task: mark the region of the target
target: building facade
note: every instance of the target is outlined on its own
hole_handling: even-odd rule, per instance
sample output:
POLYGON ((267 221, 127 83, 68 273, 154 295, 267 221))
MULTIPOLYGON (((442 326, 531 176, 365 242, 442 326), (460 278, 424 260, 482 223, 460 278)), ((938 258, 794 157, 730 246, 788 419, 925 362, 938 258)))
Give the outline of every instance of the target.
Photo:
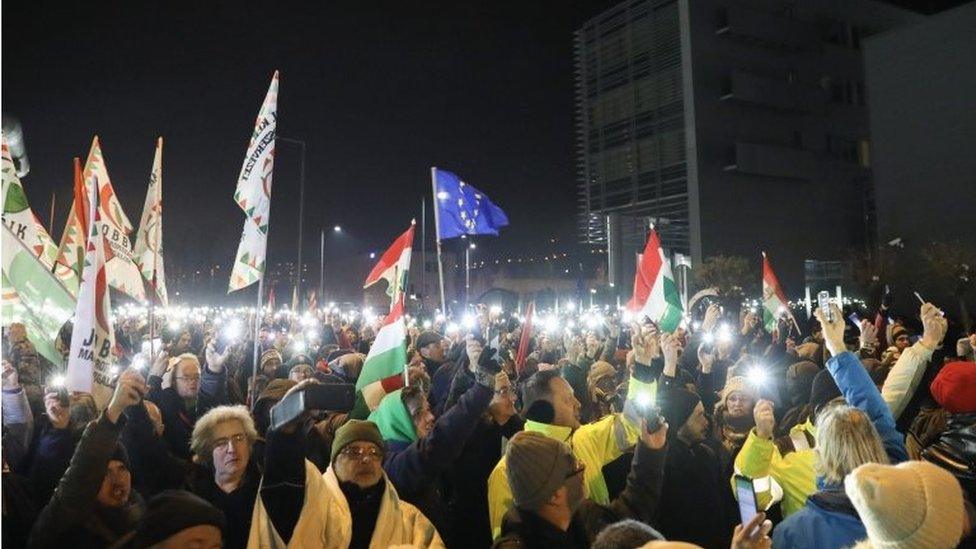
POLYGON ((579 237, 585 243, 603 242, 606 237, 606 216, 611 213, 647 219, 656 226, 665 247, 691 256, 694 264, 717 253, 759 258, 761 250, 768 251, 785 285, 796 287, 804 282, 805 262, 837 260, 868 246, 875 226, 868 115, 861 41, 865 37, 920 19, 910 12, 872 1, 796 0, 632 0, 619 4, 585 23, 575 36, 579 182, 579 237))

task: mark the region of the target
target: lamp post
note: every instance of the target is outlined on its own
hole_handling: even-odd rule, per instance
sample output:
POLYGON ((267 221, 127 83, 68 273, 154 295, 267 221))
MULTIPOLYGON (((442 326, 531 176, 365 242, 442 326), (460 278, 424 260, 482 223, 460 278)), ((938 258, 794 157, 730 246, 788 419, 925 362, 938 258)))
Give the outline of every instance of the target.
POLYGON ((465 304, 467 305, 469 302, 470 278, 470 251, 476 249, 476 244, 472 242, 465 248, 465 304))
MULTIPOLYGON (((325 239, 326 233, 325 229, 320 229, 320 264, 319 299, 324 300, 324 269, 325 239)), ((343 228, 339 225, 335 225, 333 228, 333 233, 341 233, 343 228)))
MULTIPOLYGON (((297 145, 301 148, 300 178, 299 185, 300 189, 298 218, 297 255, 294 285, 296 298, 300 303, 301 299, 302 265, 302 255, 304 219, 304 202, 305 180, 306 152, 306 141, 282 136, 276 136, 280 141, 297 145)), ((297 309, 297 303, 293 303, 297 309)))

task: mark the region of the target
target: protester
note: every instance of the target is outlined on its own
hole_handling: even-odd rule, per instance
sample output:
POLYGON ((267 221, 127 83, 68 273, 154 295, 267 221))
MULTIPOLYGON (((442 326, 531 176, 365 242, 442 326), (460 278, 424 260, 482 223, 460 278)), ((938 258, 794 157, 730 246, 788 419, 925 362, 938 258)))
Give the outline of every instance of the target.
POLYGON ((255 518, 250 528, 249 547, 307 547, 316 546, 360 548, 405 545, 415 547, 445 547, 435 528, 416 507, 400 499, 392 483, 387 479, 382 467, 385 445, 376 424, 367 421, 351 420, 338 430, 332 448, 331 465, 322 476, 309 461, 302 464, 299 438, 284 433, 277 440, 276 451, 268 454, 276 456, 277 460, 269 469, 279 479, 270 488, 281 487, 276 494, 263 489, 255 507, 255 518))
POLYGON ((900 549, 916 548, 947 549, 956 547, 960 540, 970 534, 973 529, 971 508, 967 511, 959 484, 949 473, 929 463, 913 461, 894 466, 875 464, 862 465, 851 472, 844 481, 845 492, 864 524, 868 540, 856 545, 857 549, 881 548, 900 549))
POLYGON ((585 464, 577 458, 567 444, 538 432, 524 431, 517 433, 510 442, 506 452, 505 467, 513 498, 513 508, 505 515, 501 536, 492 547, 499 548, 523 547, 534 548, 561 547, 588 547, 604 527, 625 518, 635 518, 647 523, 651 520, 659 503, 668 426, 664 422, 653 432, 648 432, 646 422, 642 420, 640 439, 626 487, 623 493, 607 507, 586 498, 584 480, 585 464))
POLYGON ((75 451, 70 464, 54 494, 41 511, 31 532, 29 546, 34 547, 74 546, 87 547, 107 546, 122 539, 135 530, 144 510, 144 502, 138 493, 132 490, 127 451, 118 441, 124 422, 123 413, 126 408, 138 404, 148 389, 141 375, 131 370, 121 374, 109 404, 96 421, 88 425, 75 451))
POLYGON ((450 539, 445 500, 440 489, 440 476, 446 472, 460 455, 466 443, 492 400, 498 364, 489 353, 482 353, 472 372, 475 382, 454 405, 435 420, 426 394, 414 384, 386 395, 369 417, 379 428, 386 444, 383 468, 403 499, 412 503, 431 521, 443 537, 450 539))
POLYGON ((164 351, 155 359, 149 374, 148 381, 149 391, 146 398, 156 403, 162 413, 164 423, 167 427, 164 436, 171 451, 175 456, 185 459, 190 457, 190 439, 196 420, 213 407, 226 403, 226 372, 220 363, 209 364, 202 369, 199 360, 195 354, 184 353, 171 358, 164 351))

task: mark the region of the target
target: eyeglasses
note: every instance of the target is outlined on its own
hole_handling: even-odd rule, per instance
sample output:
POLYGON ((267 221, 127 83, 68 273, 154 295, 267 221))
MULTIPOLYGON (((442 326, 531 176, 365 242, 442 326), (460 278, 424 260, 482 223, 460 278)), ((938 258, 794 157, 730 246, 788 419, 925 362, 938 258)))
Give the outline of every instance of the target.
POLYGON ((233 443, 234 447, 242 443, 247 439, 246 435, 242 433, 238 433, 227 437, 221 437, 214 441, 214 449, 226 450, 228 446, 228 443, 233 443))
POLYGON ((515 391, 510 387, 504 387, 494 391, 494 394, 505 397, 513 396, 515 391))
POLYGON ((189 382, 199 382, 201 378, 200 376, 177 376, 178 381, 179 380, 183 380, 189 382))
POLYGON ((566 481, 571 478, 584 472, 585 470, 585 463, 580 461, 576 463, 576 468, 565 476, 566 481))
POLYGON ((352 460, 375 461, 381 460, 385 454, 381 450, 374 448, 347 447, 340 451, 341 454, 352 460))

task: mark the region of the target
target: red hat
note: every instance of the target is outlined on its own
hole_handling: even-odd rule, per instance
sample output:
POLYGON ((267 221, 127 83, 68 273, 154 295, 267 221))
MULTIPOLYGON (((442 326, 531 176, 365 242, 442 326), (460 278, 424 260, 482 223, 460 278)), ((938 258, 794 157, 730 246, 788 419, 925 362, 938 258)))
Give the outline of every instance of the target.
POLYGON ((966 413, 976 411, 976 362, 957 361, 946 364, 932 382, 930 388, 931 393, 936 401, 949 413, 966 413))

